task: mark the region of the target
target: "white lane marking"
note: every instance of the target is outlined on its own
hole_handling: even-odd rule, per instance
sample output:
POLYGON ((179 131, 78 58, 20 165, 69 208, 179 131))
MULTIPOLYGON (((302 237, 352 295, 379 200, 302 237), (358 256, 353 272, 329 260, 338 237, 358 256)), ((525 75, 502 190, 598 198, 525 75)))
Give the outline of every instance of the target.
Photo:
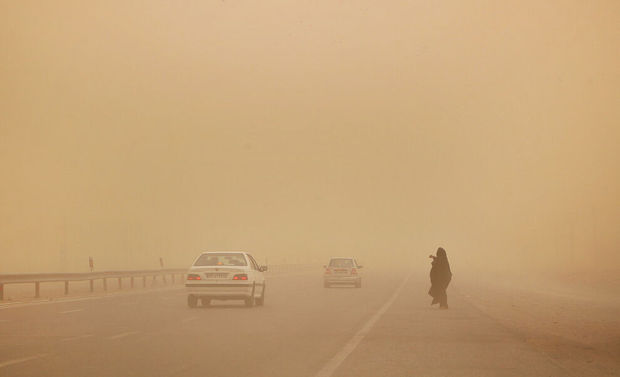
POLYGON ((403 281, 390 298, 365 324, 345 345, 333 358, 329 360, 319 372, 314 377, 331 377, 337 369, 355 349, 364 338, 370 331, 375 324, 394 302, 404 288, 411 275, 410 273, 403 281))
POLYGON ((136 331, 128 331, 130 332, 126 332, 122 333, 112 336, 106 338, 106 339, 111 340, 123 338, 128 336, 133 335, 139 333, 136 331))
POLYGON ((0 368, 6 367, 12 365, 28 361, 44 357, 47 354, 39 354, 33 356, 16 359, 11 360, 3 362, 0 362, 0 368))
POLYGON ((87 334, 87 335, 76 336, 62 339, 59 341, 64 342, 76 340, 83 339, 95 336, 91 334, 87 334))
POLYGON ((196 320, 200 317, 190 317, 188 318, 183 319, 179 322, 189 322, 195 320, 196 320))
POLYGON ((9 320, 5 319, 0 319, 0 322, 9 322, 9 320))
POLYGON ((75 310, 70 310, 58 312, 60 314, 66 314, 71 313, 84 311, 84 309, 73 309, 75 310))

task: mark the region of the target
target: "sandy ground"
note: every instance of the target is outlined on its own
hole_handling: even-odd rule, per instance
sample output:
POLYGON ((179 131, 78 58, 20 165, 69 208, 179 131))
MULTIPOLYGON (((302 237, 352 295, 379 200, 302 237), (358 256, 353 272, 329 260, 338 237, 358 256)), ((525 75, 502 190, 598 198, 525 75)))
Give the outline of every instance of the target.
POLYGON ((505 277, 501 279, 486 279, 481 278, 457 280, 453 286, 453 291, 462 296, 483 313, 523 337, 525 341, 543 352, 578 376, 592 376, 619 375, 620 363, 620 287, 618 274, 607 274, 555 275, 547 278, 505 277))

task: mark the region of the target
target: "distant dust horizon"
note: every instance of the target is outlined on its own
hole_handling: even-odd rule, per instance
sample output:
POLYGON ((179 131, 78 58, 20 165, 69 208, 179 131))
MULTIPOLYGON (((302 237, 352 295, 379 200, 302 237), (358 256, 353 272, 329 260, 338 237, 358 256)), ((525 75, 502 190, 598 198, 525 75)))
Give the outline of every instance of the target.
POLYGON ((245 250, 270 263, 323 263, 332 255, 354 255, 368 265, 427 268, 428 255, 443 245, 456 269, 471 271, 555 272, 620 270, 620 140, 618 2, 409 2, 269 2, 189 2, 174 7, 165 2, 1 2, 0 7, 0 180, 0 273, 86 271, 91 256, 98 270, 158 268, 160 256, 168 267, 185 267, 202 251, 245 250))

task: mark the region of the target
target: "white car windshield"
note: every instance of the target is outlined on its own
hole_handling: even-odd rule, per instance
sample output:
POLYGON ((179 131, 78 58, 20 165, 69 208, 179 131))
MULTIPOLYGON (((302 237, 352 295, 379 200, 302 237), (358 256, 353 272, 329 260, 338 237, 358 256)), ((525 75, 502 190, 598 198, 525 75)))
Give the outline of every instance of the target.
POLYGON ((242 253, 206 253, 208 254, 203 254, 198 258, 194 264, 194 266, 247 266, 247 262, 246 259, 242 253))

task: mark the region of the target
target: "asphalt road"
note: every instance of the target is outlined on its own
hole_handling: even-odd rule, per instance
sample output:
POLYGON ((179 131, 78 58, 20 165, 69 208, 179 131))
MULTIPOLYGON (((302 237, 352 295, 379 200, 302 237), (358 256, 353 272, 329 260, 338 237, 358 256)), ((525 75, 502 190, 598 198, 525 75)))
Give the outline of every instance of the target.
POLYGON ((264 307, 246 308, 239 302, 217 302, 210 308, 188 309, 183 288, 176 288, 28 306, 11 306, 0 309, 0 376, 90 376, 253 376, 258 377, 403 376, 557 376, 592 375, 616 375, 614 369, 600 369, 593 363, 584 362, 585 374, 566 366, 561 359, 529 342, 526 336, 488 314, 466 298, 473 292, 457 288, 450 292, 451 310, 443 311, 429 307, 426 278, 423 274, 366 272, 363 288, 322 288, 319 271, 275 275, 268 278, 267 299, 264 307))

